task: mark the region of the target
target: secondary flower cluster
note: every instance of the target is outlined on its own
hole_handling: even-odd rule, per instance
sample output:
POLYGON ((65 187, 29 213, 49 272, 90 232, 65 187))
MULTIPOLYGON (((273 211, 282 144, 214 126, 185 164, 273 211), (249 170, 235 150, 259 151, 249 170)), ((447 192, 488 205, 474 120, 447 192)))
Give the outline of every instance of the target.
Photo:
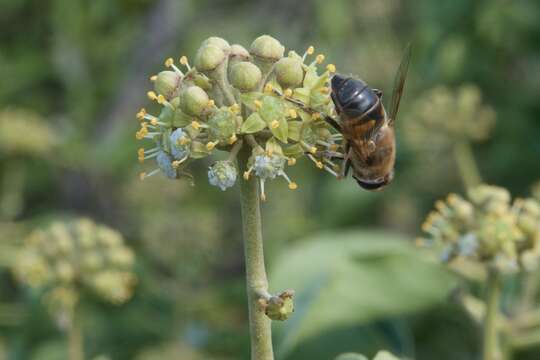
POLYGON ((234 185, 238 177, 235 157, 242 146, 250 146, 252 153, 247 169, 242 169, 244 179, 255 175, 260 181, 262 198, 265 199, 264 184, 266 180, 281 177, 287 181, 291 190, 298 186, 286 176, 285 167, 294 165, 298 157, 307 156, 318 167, 336 175, 339 166, 332 160, 339 157, 341 135, 332 130, 324 120, 324 116, 333 114, 334 110, 330 97, 329 78, 336 66, 329 64, 321 74, 318 69, 324 61, 324 55, 313 56, 314 48, 310 46, 302 56, 293 51, 284 56, 285 49, 279 41, 265 34, 255 39, 248 50, 240 45, 230 45, 226 40, 216 37, 207 38, 198 50, 192 67, 185 56, 180 57, 178 66, 172 58, 165 60, 165 66, 170 68, 150 78, 154 83, 154 90, 148 92, 148 97, 162 106, 159 115, 152 115, 143 108, 136 114, 141 126, 135 135, 138 140, 147 139, 153 142, 153 147, 138 149, 138 157, 141 162, 154 158, 158 168, 141 174, 141 180, 160 171, 171 180, 191 175, 185 170, 190 162, 209 156, 219 150, 230 153, 227 159, 215 162, 208 170, 208 177, 211 184, 224 190, 234 185))
POLYGON ((493 186, 481 185, 470 190, 466 199, 454 194, 450 194, 445 201, 436 201, 436 210, 430 213, 422 226, 422 230, 428 234, 428 238, 422 238, 418 240, 420 244, 434 247, 440 251, 440 260, 447 263, 457 257, 461 257, 495 266, 502 270, 509 271, 521 269, 532 270, 536 268, 540 259, 540 203, 534 199, 515 199, 511 204, 511 196, 506 189, 493 186))
POLYGON ((46 229, 34 231, 25 241, 16 261, 14 271, 17 277, 23 282, 34 288, 45 289, 45 301, 50 305, 54 312, 70 310, 77 302, 81 291, 88 288, 105 300, 117 304, 123 303, 131 297, 136 278, 132 271, 134 263, 134 254, 132 250, 124 245, 122 236, 116 231, 83 218, 65 223, 61 222, 54 222, 46 229))
POLYGON ((457 141, 467 140, 474 141, 486 140, 495 124, 496 113, 490 106, 483 104, 480 90, 475 85, 464 85, 453 91, 446 87, 439 86, 431 90, 415 102, 409 117, 404 123, 406 136, 413 145, 418 147, 439 148, 443 145, 450 145, 457 141))

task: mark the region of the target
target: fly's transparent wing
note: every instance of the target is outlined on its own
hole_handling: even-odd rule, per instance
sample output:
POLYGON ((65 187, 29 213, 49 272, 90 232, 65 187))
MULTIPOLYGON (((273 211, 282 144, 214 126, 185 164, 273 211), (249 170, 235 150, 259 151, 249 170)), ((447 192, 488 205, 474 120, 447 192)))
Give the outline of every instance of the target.
POLYGON ((391 100, 389 110, 390 124, 393 124, 396 118, 404 88, 411 56, 411 44, 408 44, 397 72, 394 82, 394 86, 391 100))

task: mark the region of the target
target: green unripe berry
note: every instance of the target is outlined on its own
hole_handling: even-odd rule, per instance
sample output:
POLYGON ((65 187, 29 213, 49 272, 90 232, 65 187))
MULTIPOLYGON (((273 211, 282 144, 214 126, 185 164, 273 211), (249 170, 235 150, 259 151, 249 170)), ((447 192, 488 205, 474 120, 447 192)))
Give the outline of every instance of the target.
POLYGON ((154 84, 155 91, 159 94, 164 95, 167 99, 171 99, 174 95, 180 83, 181 78, 180 75, 173 71, 163 71, 158 74, 154 84))
POLYGON ((255 56, 261 58, 265 60, 274 62, 278 60, 283 57, 284 52, 284 48, 279 41, 268 35, 262 35, 254 40, 250 48, 250 53, 255 56))
POLYGON ((206 107, 208 106, 209 100, 208 94, 201 88, 197 86, 191 86, 182 91, 180 98, 180 106, 183 111, 187 114, 195 116, 199 116, 206 107))
POLYGON ((291 88, 298 87, 302 82, 304 77, 304 73, 301 61, 297 59, 293 58, 286 57, 280 59, 275 65, 275 70, 276 78, 279 84, 285 88, 291 88))
POLYGON ((236 64, 231 68, 230 81, 233 86, 238 89, 242 91, 250 91, 255 89, 261 80, 262 74, 260 70, 257 66, 252 63, 243 61, 236 64))
POLYGON ((202 47, 210 45, 215 46, 219 48, 225 52, 227 52, 231 50, 231 46, 229 44, 225 39, 218 37, 211 37, 203 41, 202 46, 202 47))
POLYGON ((203 45, 198 51, 195 58, 194 64, 197 69, 203 72, 211 71, 217 68, 224 61, 226 57, 224 51, 220 48, 216 46, 212 45, 203 45))

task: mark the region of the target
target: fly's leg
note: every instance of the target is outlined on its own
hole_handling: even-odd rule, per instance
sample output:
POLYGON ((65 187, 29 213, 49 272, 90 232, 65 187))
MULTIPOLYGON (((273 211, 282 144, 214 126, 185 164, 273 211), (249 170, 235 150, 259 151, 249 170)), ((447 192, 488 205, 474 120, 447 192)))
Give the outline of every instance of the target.
POLYGON ((350 158, 352 149, 347 141, 346 143, 345 141, 345 155, 342 162, 342 166, 340 174, 338 178, 342 179, 347 177, 350 170, 351 164, 350 158))

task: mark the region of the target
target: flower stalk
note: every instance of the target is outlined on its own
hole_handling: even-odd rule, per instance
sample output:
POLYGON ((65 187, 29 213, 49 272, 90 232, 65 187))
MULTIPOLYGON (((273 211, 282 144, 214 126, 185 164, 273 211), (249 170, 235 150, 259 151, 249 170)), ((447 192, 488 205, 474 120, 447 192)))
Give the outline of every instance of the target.
MULTIPOLYGON (((246 284, 248 298, 249 320, 251 343, 251 360, 274 360, 273 353, 271 331, 271 321, 264 313, 259 304, 259 300, 262 294, 268 294, 268 282, 265 268, 260 207, 260 198, 257 180, 253 176, 249 180, 245 180, 240 183, 241 195, 241 205, 246 274, 246 284)), ((239 153, 238 159, 240 168, 246 168, 248 160, 251 152, 249 147, 245 147, 239 153)))
POLYGON ((483 343, 483 360, 502 360, 502 355, 499 336, 499 327, 498 323, 499 313, 499 307, 501 288, 500 272, 496 269, 490 269, 488 273, 488 277, 486 285, 486 315, 484 324, 483 343))
POLYGON ((461 178, 466 189, 472 188, 481 184, 482 180, 475 160, 469 143, 461 141, 456 143, 453 148, 454 156, 461 178))
POLYGON ((84 360, 84 354, 83 337, 82 330, 79 317, 77 316, 76 307, 73 310, 68 330, 67 329, 68 345, 68 352, 70 360, 84 360))

